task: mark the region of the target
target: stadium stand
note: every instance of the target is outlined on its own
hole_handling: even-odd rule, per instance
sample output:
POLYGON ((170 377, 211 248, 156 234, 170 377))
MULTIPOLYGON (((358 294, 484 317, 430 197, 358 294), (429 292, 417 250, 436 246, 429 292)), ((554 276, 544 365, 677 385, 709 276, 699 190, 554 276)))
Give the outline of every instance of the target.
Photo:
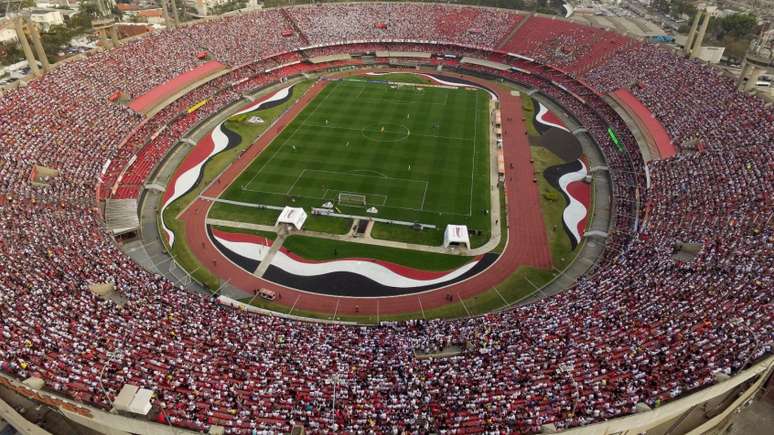
MULTIPOLYGON (((288 432, 294 423, 313 431, 403 431, 444 430, 451 434, 499 431, 539 432, 544 423, 563 429, 634 413, 639 402, 653 407, 714 383, 716 373, 732 375, 773 351, 774 227, 774 111, 756 98, 737 93, 730 82, 710 68, 664 49, 573 23, 556 45, 554 33, 536 30, 532 17, 494 57, 526 71, 501 73, 554 99, 587 127, 606 157, 614 183, 615 222, 600 266, 563 293, 533 304, 478 317, 449 321, 413 321, 370 327, 316 324, 256 315, 218 305, 212 299, 187 292, 129 260, 105 231, 94 193, 101 175, 104 197, 136 154, 114 195, 136 198, 143 178, 186 130, 247 92, 309 67, 297 65, 264 73, 270 67, 301 59, 303 46, 357 41, 352 50, 374 49, 394 39, 410 49, 412 39, 435 42, 435 52, 466 54, 493 51, 523 17, 513 11, 444 5, 372 3, 308 6, 252 12, 151 34, 119 48, 65 64, 25 87, 5 93, 0 103, 0 370, 19 378, 41 377, 48 389, 106 410, 126 382, 155 390, 158 421, 201 431, 218 424, 231 433, 271 430, 288 432), (677 157, 650 163, 651 185, 646 187, 645 167, 624 124, 598 95, 627 86, 666 127, 678 148, 677 157), (135 97, 203 63, 194 54, 205 48, 215 60, 240 68, 202 86, 147 119, 106 97, 118 90, 135 97), (121 308, 92 294, 90 284, 110 282, 127 301, 121 308), (43 187, 28 183, 32 164, 59 169, 60 175, 43 187), (444 359, 415 359, 414 351, 434 352, 452 344, 463 347, 463 355, 444 359), (676 261, 671 254, 679 241, 703 246, 691 262, 676 261), (617 149, 606 136, 609 125, 622 134, 623 150, 617 149), (508 51, 535 57, 540 65, 505 56, 508 51), (212 96, 201 109, 189 114, 185 108, 212 96), (638 194, 646 206, 638 211, 633 202, 638 194), (591 89, 556 68, 581 77, 591 89), (615 53, 604 55, 606 44, 616 45, 615 53), (338 388, 336 408, 330 406, 334 388, 338 388)), ((435 56, 433 63, 457 69, 457 61, 435 56)), ((348 46, 313 49, 318 53, 348 52, 348 46)))
POLYGON ((651 44, 647 44, 620 52, 604 65, 587 73, 584 78, 602 92, 611 92, 619 88, 626 87, 652 111, 666 127, 677 147, 708 148, 718 151, 736 147, 759 147, 774 140, 774 113, 760 98, 738 92, 732 79, 721 75, 719 71, 707 67, 696 60, 686 60, 669 51, 651 44))
POLYGON ((614 32, 598 29, 559 19, 540 16, 530 16, 527 20, 510 39, 501 44, 498 48, 503 51, 521 54, 569 72, 579 72, 584 71, 603 61, 607 57, 628 46, 638 44, 635 40, 614 32))

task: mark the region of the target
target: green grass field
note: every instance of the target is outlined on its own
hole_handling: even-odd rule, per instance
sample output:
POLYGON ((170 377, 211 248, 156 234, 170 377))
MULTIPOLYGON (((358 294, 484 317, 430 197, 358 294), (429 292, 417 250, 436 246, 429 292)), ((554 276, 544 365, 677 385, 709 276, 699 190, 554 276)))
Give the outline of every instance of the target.
MULTIPOLYGON (((246 203, 301 206, 309 210, 331 200, 342 213, 367 216, 366 209, 373 206, 379 210, 376 217, 437 225, 441 230, 448 224, 461 224, 483 232, 481 239, 488 240, 490 231, 490 217, 482 211, 490 208, 489 179, 489 95, 483 91, 409 86, 395 86, 363 80, 340 80, 329 83, 322 91, 255 160, 221 196, 226 199, 246 203), (365 196, 366 206, 337 201, 341 192, 365 196)), ((212 217, 248 221, 256 209, 219 203, 213 207, 212 217)), ((382 232, 374 236, 435 245, 442 243, 442 233, 412 237, 413 230, 404 228, 402 232, 382 232)))

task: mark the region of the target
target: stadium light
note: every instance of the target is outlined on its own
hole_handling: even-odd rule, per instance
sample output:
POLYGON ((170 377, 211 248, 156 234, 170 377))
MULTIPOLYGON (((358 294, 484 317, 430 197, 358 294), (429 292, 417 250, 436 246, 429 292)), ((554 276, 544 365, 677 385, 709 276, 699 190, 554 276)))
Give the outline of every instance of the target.
POLYGON ((103 394, 110 404, 115 400, 110 398, 104 386, 103 380, 103 376, 106 369, 114 359, 118 358, 119 359, 123 357, 123 348, 119 347, 113 350, 110 354, 108 360, 102 368, 99 375, 98 380, 103 394))
POLYGON ((329 379, 333 384, 333 390, 332 405, 331 416, 335 418, 336 397, 337 391, 337 385, 341 384, 342 385, 347 385, 338 373, 334 373, 329 379))

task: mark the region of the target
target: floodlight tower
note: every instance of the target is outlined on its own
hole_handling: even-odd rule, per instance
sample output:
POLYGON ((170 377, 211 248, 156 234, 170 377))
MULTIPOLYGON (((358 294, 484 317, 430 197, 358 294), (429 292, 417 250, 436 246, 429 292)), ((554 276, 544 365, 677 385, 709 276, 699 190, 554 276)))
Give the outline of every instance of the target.
POLYGON ((36 53, 39 58, 44 72, 50 71, 50 65, 42 44, 41 38, 37 24, 32 21, 29 16, 21 15, 18 10, 13 15, 11 19, 17 36, 17 39, 22 48, 26 60, 33 75, 39 77, 42 73, 35 57, 36 53))
POLYGON ((104 48, 108 48, 120 46, 120 41, 118 36, 115 19, 111 17, 105 17, 92 20, 92 27, 94 31, 98 36, 104 47, 104 48), (109 34, 110 40, 107 39, 109 34))
POLYGON ((97 10, 98 17, 92 20, 92 29, 97 35, 105 49, 117 47, 121 44, 117 31, 116 24, 116 20, 113 14, 113 7, 115 4, 114 0, 93 0, 97 10))
POLYGON ((697 8, 697 12, 688 35, 684 48, 684 52, 692 58, 700 57, 702 44, 711 18, 717 14, 717 7, 704 4, 700 4, 697 8), (701 20, 701 26, 698 25, 701 20))
POLYGON ((741 91, 750 91, 754 89, 760 75, 774 70, 774 38, 770 38, 769 33, 762 33, 761 36, 751 42, 745 54, 742 64, 740 74, 737 80, 737 89, 741 91))
POLYGON ((25 18, 20 15, 16 15, 13 19, 14 28, 16 32, 18 41, 21 46, 30 69, 35 78, 41 76, 41 73, 29 42, 27 38, 25 30, 28 28, 25 18))
POLYGON ((30 44, 31 39, 35 49, 40 57, 45 71, 47 72, 49 68, 49 64, 44 52, 36 25, 27 17, 21 16, 22 0, 0 0, 0 13, 4 16, 10 18, 17 36, 17 39, 22 48, 26 60, 33 75, 37 78, 42 74, 30 44), (26 37, 29 33, 29 39, 26 37))

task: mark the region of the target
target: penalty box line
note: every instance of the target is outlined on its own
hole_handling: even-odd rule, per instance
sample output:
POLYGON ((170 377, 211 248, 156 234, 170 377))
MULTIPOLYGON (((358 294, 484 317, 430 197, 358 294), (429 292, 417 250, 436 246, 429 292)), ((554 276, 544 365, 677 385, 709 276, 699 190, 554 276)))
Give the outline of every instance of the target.
MULTIPOLYGON (((418 212, 434 213, 439 214, 469 218, 472 215, 465 213, 433 210, 431 209, 421 209, 409 207, 389 206, 382 206, 389 209, 402 210, 406 210, 418 212)), ((222 202, 234 205, 241 206, 263 208, 262 206, 259 206, 254 203, 239 201, 228 200, 217 198, 204 198, 216 202, 222 202)), ((281 197, 285 197, 286 195, 280 192, 274 192, 251 189, 242 188, 242 190, 254 193, 268 195, 272 195, 281 197)), ((326 199, 322 197, 303 195, 293 195, 293 197, 311 200, 322 201, 326 201, 326 199)), ((373 194, 377 195, 388 197, 382 194, 373 194)), ((355 193, 353 192, 343 192, 346 193, 355 193)), ((350 207, 349 205, 345 205, 346 207, 350 207)), ((282 206, 276 206, 280 208, 282 206)))
POLYGON ((429 186, 429 181, 425 180, 418 180, 395 177, 388 177, 383 174, 375 175, 358 174, 354 171, 366 171, 364 170, 357 170, 350 172, 331 171, 327 170, 311 169, 305 168, 296 178, 293 184, 285 192, 269 191, 253 189, 246 186, 240 186, 241 190, 260 194, 284 196, 294 196, 300 198, 323 201, 331 199, 327 197, 327 193, 331 191, 346 193, 353 193, 367 196, 379 196, 385 198, 382 206, 395 209, 408 210, 412 211, 436 213, 466 217, 470 217, 472 214, 428 209, 424 207, 429 186), (423 183, 424 186, 420 208, 395 206, 391 206, 385 205, 389 195, 377 193, 370 194, 361 192, 355 192, 326 188, 322 196, 315 196, 291 194, 292 191, 306 172, 314 172, 327 173, 344 177, 353 176, 401 181, 413 183, 423 183))
MULTIPOLYGON (((281 143, 279 147, 244 186, 242 186, 242 190, 250 190, 243 187, 251 184, 263 171, 292 139, 301 128, 296 128, 290 135, 290 136, 281 143)), ((313 116, 320 107, 336 88, 334 86, 329 92, 319 103, 313 110, 309 116, 309 117, 313 116)), ((287 127, 293 124, 296 119, 304 113, 304 112, 309 106, 307 105, 304 109, 293 118, 286 126, 287 127)), ((271 147, 274 141, 278 139, 276 136, 267 146, 265 150, 271 147)), ((304 122, 301 122, 300 126, 303 126, 304 122)), ((314 101, 316 98, 311 101, 314 101)))
MULTIPOLYGON (((375 171, 378 175, 361 174, 356 172, 362 172, 368 170, 356 170, 348 172, 334 171, 318 169, 312 169, 304 168, 284 194, 291 197, 293 190, 301 179, 308 173, 315 173, 328 174, 344 178, 358 177, 363 178, 369 178, 383 180, 396 181, 402 183, 420 183, 424 184, 422 200, 419 208, 410 208, 408 209, 424 211, 424 204, 429 183, 427 180, 419 180, 395 177, 390 177, 375 171)), ((381 206, 385 206, 388 195, 381 193, 354 192, 337 189, 326 188, 321 199, 325 200, 330 199, 326 195, 328 191, 332 191, 344 193, 353 193, 367 196, 382 196, 384 200, 381 206)), ((251 190, 244 187, 243 190, 251 190)))

